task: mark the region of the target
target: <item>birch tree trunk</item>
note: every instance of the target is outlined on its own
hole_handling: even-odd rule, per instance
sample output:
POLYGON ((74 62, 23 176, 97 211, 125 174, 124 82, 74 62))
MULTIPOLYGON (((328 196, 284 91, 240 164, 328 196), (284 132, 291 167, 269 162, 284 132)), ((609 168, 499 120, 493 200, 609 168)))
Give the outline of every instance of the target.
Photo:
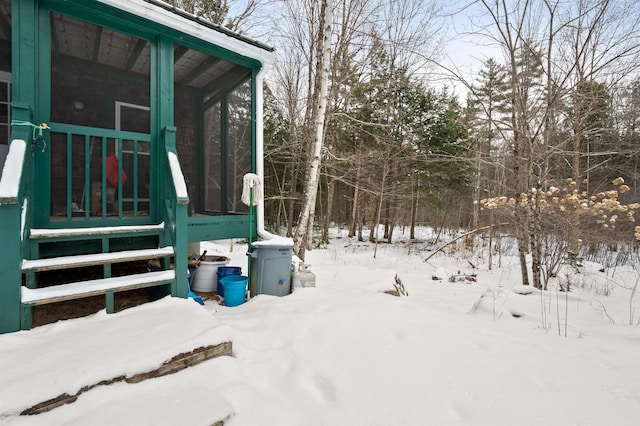
POLYGON ((319 0, 321 4, 321 23, 322 40, 320 57, 318 62, 322 65, 317 70, 320 74, 319 89, 314 93, 318 94, 315 118, 315 135, 304 192, 304 199, 294 238, 294 252, 300 259, 304 261, 305 249, 311 249, 314 218, 315 218, 315 209, 320 173, 321 157, 324 135, 324 129, 328 92, 328 81, 330 70, 330 60, 332 31, 333 7, 332 0, 319 0))
POLYGON ((356 178, 354 186, 353 195, 353 201, 351 213, 351 219, 349 231, 349 237, 352 237, 356 235, 356 230, 358 222, 358 209, 359 197, 360 175, 360 167, 359 162, 356 168, 356 178))

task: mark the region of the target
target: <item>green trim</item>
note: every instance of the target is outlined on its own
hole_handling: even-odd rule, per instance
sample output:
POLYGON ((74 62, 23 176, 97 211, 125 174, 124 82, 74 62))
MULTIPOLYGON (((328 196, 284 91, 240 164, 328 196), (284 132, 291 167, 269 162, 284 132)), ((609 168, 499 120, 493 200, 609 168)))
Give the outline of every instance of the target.
MULTIPOLYGON (((257 104, 256 100, 258 95, 257 90, 257 76, 260 70, 254 68, 251 79, 252 84, 251 89, 251 144, 252 148, 251 155, 251 169, 253 173, 257 173, 257 104)), ((250 233, 249 239, 252 240, 258 235, 257 224, 257 211, 256 206, 253 205, 253 193, 252 191, 251 202, 249 206, 249 216, 251 217, 251 221, 249 229, 250 233)), ((248 269, 250 270, 250 259, 248 269)))
POLYGON ((160 194, 166 194, 167 190, 162 174, 166 160, 166 148, 175 149, 174 104, 174 85, 173 42, 163 36, 159 36, 156 43, 152 43, 152 57, 155 58, 151 69, 152 79, 152 105, 155 105, 155 112, 153 116, 156 121, 154 130, 158 131, 157 138, 159 142, 152 169, 152 180, 153 184, 151 190, 155 195, 159 215, 164 209, 164 197, 160 194), (167 131, 173 132, 173 137, 167 137, 167 131))
POLYGON ((251 168, 253 173, 256 173, 257 167, 256 159, 257 155, 257 105, 256 101, 257 97, 257 84, 256 82, 259 69, 253 69, 251 80, 252 85, 251 88, 251 134, 252 156, 251 154, 252 161, 251 168))
MULTIPOLYGON (((194 242, 235 238, 246 238, 250 222, 249 215, 245 214, 238 215, 206 216, 188 217, 188 242, 194 242)), ((255 216, 253 222, 253 228, 255 228, 255 216)))
POLYGON ((55 133, 69 133, 77 135, 85 135, 89 134, 93 136, 120 139, 133 140, 141 142, 152 142, 152 137, 148 134, 128 131, 108 129, 86 126, 77 125, 62 123, 50 123, 51 128, 50 132, 55 133))
MULTIPOLYGON (((49 10, 39 9, 37 16, 37 26, 40 30, 37 56, 34 62, 33 68, 37 74, 35 78, 38 82, 34 119, 39 122, 49 122, 51 117, 50 110, 51 76, 51 55, 50 46, 51 22, 49 10)), ((34 213, 34 226, 46 226, 50 220, 50 210, 51 196, 50 192, 51 160, 50 137, 47 141, 48 146, 45 152, 34 152, 34 176, 33 199, 36 206, 34 213)))

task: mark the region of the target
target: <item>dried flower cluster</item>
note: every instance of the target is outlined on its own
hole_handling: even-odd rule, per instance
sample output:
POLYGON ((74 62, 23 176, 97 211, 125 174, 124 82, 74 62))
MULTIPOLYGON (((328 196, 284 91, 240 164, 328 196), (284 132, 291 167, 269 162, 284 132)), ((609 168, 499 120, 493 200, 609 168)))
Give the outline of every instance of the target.
MULTIPOLYGON (((596 223, 606 229, 615 229, 617 221, 624 220, 630 222, 635 222, 635 212, 640 209, 640 203, 623 204, 618 200, 619 195, 630 190, 621 176, 612 181, 616 188, 608 191, 604 191, 590 196, 584 191, 579 191, 577 182, 570 178, 566 180, 566 186, 561 189, 551 185, 546 191, 534 187, 527 193, 521 193, 518 198, 496 197, 483 199, 478 202, 482 209, 493 210, 503 208, 513 209, 517 207, 539 209, 540 214, 558 212, 562 213, 575 212, 572 214, 588 214, 597 218, 596 223)), ((635 238, 640 241, 640 225, 635 228, 635 238)))

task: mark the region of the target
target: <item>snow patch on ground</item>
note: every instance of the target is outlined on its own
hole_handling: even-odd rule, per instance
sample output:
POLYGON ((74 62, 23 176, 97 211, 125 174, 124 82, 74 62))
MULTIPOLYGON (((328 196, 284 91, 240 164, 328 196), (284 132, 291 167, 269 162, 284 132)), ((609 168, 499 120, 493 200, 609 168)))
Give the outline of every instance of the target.
MULTIPOLYGON (((344 237, 333 239, 327 248, 308 251, 306 261, 316 275, 316 287, 298 289, 286 297, 260 295, 237 307, 223 307, 208 300, 204 308, 190 300, 165 299, 113 315, 100 314, 84 319, 67 321, 26 332, 0 336, 0 423, 13 425, 90 424, 209 425, 223 418, 228 426, 421 425, 602 425, 637 425, 640 411, 640 332, 640 300, 630 300, 630 286, 637 281, 633 268, 618 268, 613 277, 589 266, 570 278, 575 282, 570 292, 557 291, 559 279, 551 280, 548 292, 521 287, 518 258, 502 256, 499 267, 478 256, 472 269, 464 258, 438 254, 425 263, 426 252, 407 242, 373 245, 344 237), (37 416, 17 417, 16 410, 51 393, 74 390, 99 376, 139 371, 180 350, 182 344, 190 346, 231 338, 234 356, 212 360, 169 376, 129 385, 121 383, 89 390, 74 403, 37 416), (477 273, 477 282, 451 282, 431 279, 435 273, 460 271, 477 273), (392 290, 397 274, 410 296, 397 297, 383 292, 392 290), (114 335, 120 346, 103 344, 114 335)), ((246 245, 213 245, 236 266, 247 267, 246 245)))

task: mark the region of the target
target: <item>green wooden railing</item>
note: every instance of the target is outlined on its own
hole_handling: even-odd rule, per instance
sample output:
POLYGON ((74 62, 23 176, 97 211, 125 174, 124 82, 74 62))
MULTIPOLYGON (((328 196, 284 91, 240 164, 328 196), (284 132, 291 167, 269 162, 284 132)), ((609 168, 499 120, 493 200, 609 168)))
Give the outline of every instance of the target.
MULTIPOLYGON (((22 279, 21 263, 23 258, 29 258, 29 231, 33 226, 35 213, 32 206, 34 156, 38 154, 32 148, 31 137, 31 129, 16 128, 13 132, 7 160, 12 166, 4 168, 4 175, 0 184, 0 242, 0 334, 20 330, 21 285, 22 279)), ((170 244, 174 246, 175 280, 172 284, 171 294, 176 297, 186 298, 188 294, 187 248, 188 240, 188 209, 189 199, 184 179, 175 149, 175 128, 167 128, 161 133, 165 143, 165 155, 160 160, 160 173, 152 175, 160 177, 159 188, 163 202, 163 208, 156 219, 164 223, 164 245, 170 244)), ((150 143, 148 135, 84 128, 69 125, 53 124, 56 132, 65 135, 67 142, 77 135, 84 138, 84 152, 90 151, 91 138, 101 138, 101 163, 100 178, 104 188, 106 182, 105 159, 105 144, 110 138, 150 143)), ((80 217, 66 214, 64 219, 85 221, 91 219, 87 213, 80 217)), ((69 209, 73 187, 66 185, 66 204, 69 209)), ((85 184, 89 182, 93 174, 85 169, 83 176, 85 184)), ((73 150, 67 152, 68 165, 73 166, 73 150)), ((131 179, 136 180, 136 165, 131 179)), ((122 155, 122 143, 117 154, 122 155)), ((134 200, 133 214, 135 215, 136 205, 134 200)), ((122 218, 122 208, 117 217, 122 218)), ((100 222, 89 222, 92 226, 100 222)), ((90 195, 85 189, 84 196, 90 195)), ((133 150, 134 159, 137 153, 133 150)), ((118 189, 122 190, 121 182, 118 189)), ((134 199, 137 195, 134 190, 134 199)), ((104 211, 105 201, 102 205, 104 211)), ((122 171, 121 165, 118 171, 122 171)), ((120 207, 123 201, 119 201, 120 207)))
POLYGON ((188 293, 188 210, 189 198, 184 178, 174 146, 176 132, 175 128, 165 128, 162 133, 166 148, 166 155, 163 162, 163 169, 164 183, 163 181, 165 208, 164 214, 165 232, 165 241, 171 241, 174 248, 174 263, 176 280, 171 290, 171 295, 186 298, 188 293))
POLYGON ((0 248, 0 334, 20 330, 20 303, 21 263, 28 238, 28 230, 31 222, 30 217, 31 201, 29 197, 30 192, 32 161, 29 132, 17 132, 22 139, 15 138, 11 141, 0 185, 0 239, 1 243, 0 248))
POLYGON ((147 134, 57 123, 50 123, 51 153, 51 188, 50 193, 53 200, 51 215, 56 221, 86 221, 98 219, 127 219, 152 216, 153 203, 151 199, 151 176, 152 172, 151 137, 147 134))

